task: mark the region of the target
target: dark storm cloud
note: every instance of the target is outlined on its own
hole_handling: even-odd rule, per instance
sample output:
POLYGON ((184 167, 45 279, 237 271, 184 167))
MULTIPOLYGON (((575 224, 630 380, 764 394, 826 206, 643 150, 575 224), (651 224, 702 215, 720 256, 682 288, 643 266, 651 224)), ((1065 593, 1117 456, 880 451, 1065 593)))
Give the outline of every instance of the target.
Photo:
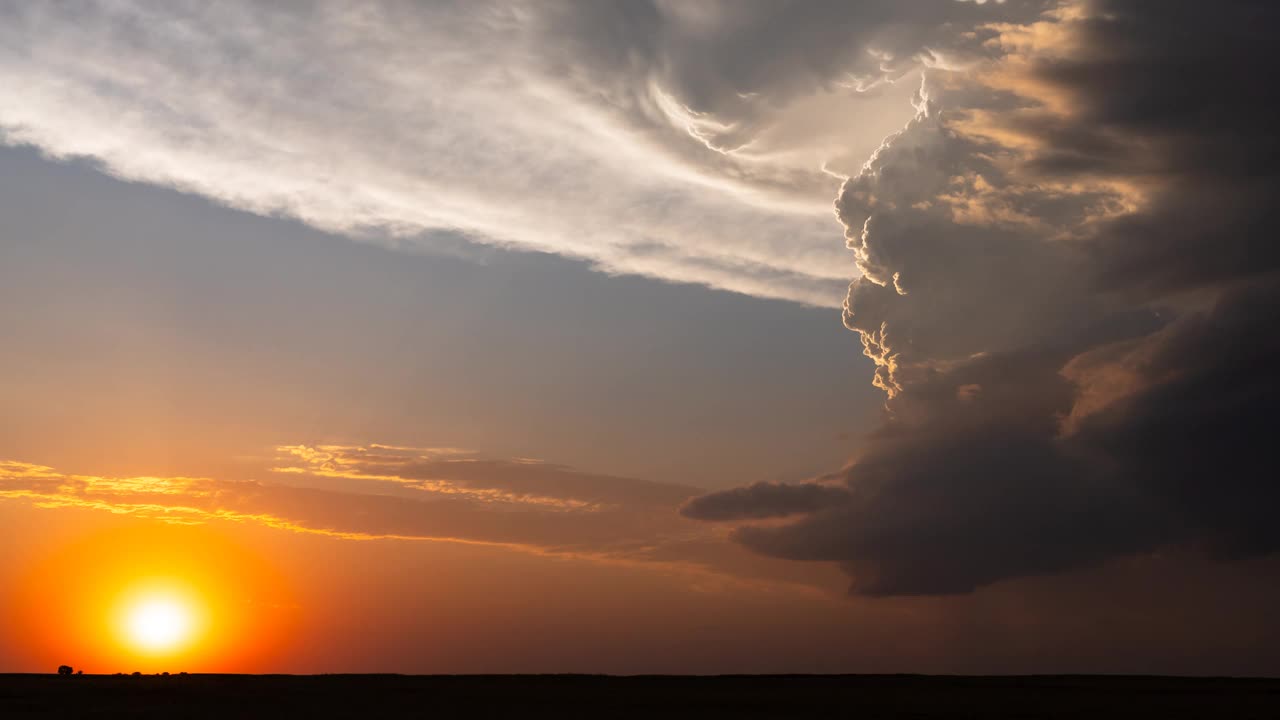
MULTIPOLYGON (((1137 389, 1084 419, 1073 441, 1115 464, 1106 471, 1150 495, 1169 512, 1181 535, 1190 540, 1202 540, 1215 552, 1246 555, 1280 550, 1280 526, 1274 513, 1280 505, 1280 483, 1272 450, 1280 392, 1280 286, 1275 278, 1228 291, 1210 313, 1185 316, 1165 330, 1126 348, 1121 356, 1101 367, 1101 373, 1119 367, 1128 370, 1137 389)), ((1086 384, 1097 368, 1081 371, 1086 384)))
POLYGON ((760 553, 799 560, 839 562, 850 572, 857 592, 876 595, 962 592, 1001 578, 1065 569, 1096 561, 1119 549, 1130 550, 1146 546, 1159 528, 1157 518, 1144 518, 1142 505, 1129 488, 1105 485, 1092 475, 1088 460, 1058 436, 1058 417, 1071 409, 1072 385, 1057 373, 1065 356, 1057 353, 987 355, 907 387, 893 402, 898 411, 868 440, 864 451, 844 474, 852 501, 831 505, 795 523, 779 527, 741 527, 735 539, 760 553))
MULTIPOLYGON (((846 181, 836 207, 864 275, 851 285, 845 318, 878 365, 876 382, 890 393, 885 419, 843 473, 847 494, 785 524, 741 525, 733 537, 748 548, 774 557, 841 563, 858 593, 877 595, 961 593, 1003 579, 1060 571, 1172 546, 1197 546, 1224 557, 1280 550, 1273 514, 1280 491, 1267 445, 1280 390, 1280 278, 1273 232, 1280 163, 1276 150, 1277 93, 1269 79, 1280 67, 1267 39, 1280 15, 1273 3, 1151 3, 1106 1, 1065 4, 1033 26, 1004 26, 995 45, 1006 53, 969 75, 931 74, 914 121, 883 147, 861 176, 846 181)), ((729 490, 693 500, 688 507, 729 507, 737 519, 792 514, 787 499, 729 490)))
POLYGON ((763 482, 693 499, 681 508, 681 513, 687 517, 704 520, 720 521, 777 517, 813 512, 847 502, 850 498, 848 491, 839 487, 808 483, 791 485, 767 482, 763 482))
POLYGON ((1036 164, 1048 173, 1098 172, 1122 176, 1141 176, 1160 185, 1150 210, 1119 222, 1099 237, 1094 247, 1109 285, 1121 289, 1140 286, 1155 292, 1233 281, 1280 267, 1280 246, 1269 240, 1278 218, 1275 199, 1280 187, 1280 87, 1272 80, 1280 66, 1268 36, 1280 25, 1280 5, 1262 0, 1211 3, 1177 0, 1170 2, 1099 0, 1090 6, 1094 16, 1077 24, 1078 53, 1035 63, 1034 77, 1047 85, 1067 93, 1075 106, 1075 121, 1028 128, 1041 135, 1047 148, 1036 164))

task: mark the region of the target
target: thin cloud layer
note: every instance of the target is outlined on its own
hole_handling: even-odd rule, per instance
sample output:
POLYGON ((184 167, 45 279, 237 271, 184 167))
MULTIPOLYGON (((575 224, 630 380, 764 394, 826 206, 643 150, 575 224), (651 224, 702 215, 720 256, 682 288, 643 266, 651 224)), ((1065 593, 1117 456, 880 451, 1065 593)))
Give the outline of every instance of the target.
POLYGON ((924 67, 956 66, 987 56, 983 23, 1033 18, 1044 2, 963 3, 944 0, 867 3, 324 3, 302 7, 238 3, 10 4, 0 10, 0 80, 12 93, 0 109, 0 138, 11 144, 31 144, 56 157, 86 157, 122 178, 175 187, 253 212, 290 215, 323 229, 406 249, 432 247, 434 232, 461 233, 473 242, 581 257, 606 272, 629 273, 832 307, 852 272, 847 253, 832 241, 829 200, 843 176, 855 172, 881 138, 910 114, 908 85, 885 84, 924 67))
POLYGON ((708 581, 764 587, 781 585, 824 593, 824 577, 757 557, 724 542, 717 530, 678 516, 677 507, 698 492, 693 488, 583 473, 570 468, 527 460, 504 461, 480 458, 469 452, 448 448, 416 448, 375 445, 300 445, 280 447, 282 464, 272 469, 287 482, 235 481, 203 477, 118 477, 65 473, 51 467, 13 460, 0 460, 0 501, 20 502, 44 509, 82 509, 181 525, 229 523, 251 524, 278 531, 350 541, 436 542, 491 545, 522 553, 605 563, 624 563, 666 572, 684 573, 708 581))
POLYGON ((1065 3, 1034 24, 1002 24, 988 45, 994 57, 963 72, 929 72, 914 119, 841 189, 836 206, 863 273, 850 287, 844 318, 877 366, 874 382, 888 392, 885 418, 842 474, 842 494, 786 523, 756 524, 749 520, 794 514, 796 497, 827 496, 832 482, 796 485, 783 494, 732 490, 692 500, 682 511, 693 518, 740 521, 732 537, 758 553, 792 560, 840 562, 858 594, 952 594, 1008 579, 1100 564, 1113 558, 1172 547, 1195 547, 1218 557, 1242 557, 1280 550, 1272 509, 1279 497, 1267 449, 1268 420, 1279 398, 1280 260, 1270 243, 1280 171, 1274 134, 1280 102, 1273 87, 1255 80, 1279 69, 1262 36, 1280 17, 1273 3, 1147 3, 1100 0, 1065 3))
POLYGON ((432 495, 453 497, 497 505, 534 506, 547 510, 580 511, 609 511, 621 508, 658 507, 668 508, 688 498, 692 492, 690 487, 612 476, 584 473, 565 466, 532 459, 496 460, 479 457, 468 451, 451 448, 418 448, 375 444, 367 446, 333 445, 299 445, 278 447, 282 463, 272 468, 273 472, 352 480, 391 483, 432 495))
POLYGON ((469 541, 605 553, 609 547, 649 542, 680 525, 701 535, 697 526, 672 521, 672 508, 695 493, 691 488, 663 486, 670 498, 659 513, 653 513, 653 483, 621 478, 598 478, 611 483, 613 503, 608 505, 575 498, 573 488, 594 477, 567 468, 530 463, 487 461, 459 472, 419 464, 396 473, 380 458, 359 458, 365 449, 352 446, 341 471, 320 466, 294 468, 304 481, 287 484, 186 477, 111 477, 62 473, 52 468, 18 461, 0 461, 0 496, 34 501, 37 505, 86 507, 181 524, 223 520, 258 522, 272 527, 358 539, 396 538, 469 541), (304 482, 319 477, 349 480, 345 490, 314 487, 304 482), (418 492, 411 495, 389 492, 386 484, 404 485, 418 492), (502 489, 520 485, 543 492, 512 492, 502 489), (631 502, 629 487, 636 486, 638 502, 631 502))

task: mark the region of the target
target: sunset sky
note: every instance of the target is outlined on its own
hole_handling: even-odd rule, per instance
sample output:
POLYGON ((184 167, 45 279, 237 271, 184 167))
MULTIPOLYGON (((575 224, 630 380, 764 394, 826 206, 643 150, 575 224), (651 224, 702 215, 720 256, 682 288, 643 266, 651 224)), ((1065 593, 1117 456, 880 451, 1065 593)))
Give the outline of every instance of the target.
POLYGON ((446 2, 0 2, 0 672, 48 672, 65 662, 89 672, 719 673, 806 672, 1280 674, 1280 478, 1271 455, 1280 404, 1280 94, 1273 41, 1280 3, 1188 0, 698 0, 446 2))

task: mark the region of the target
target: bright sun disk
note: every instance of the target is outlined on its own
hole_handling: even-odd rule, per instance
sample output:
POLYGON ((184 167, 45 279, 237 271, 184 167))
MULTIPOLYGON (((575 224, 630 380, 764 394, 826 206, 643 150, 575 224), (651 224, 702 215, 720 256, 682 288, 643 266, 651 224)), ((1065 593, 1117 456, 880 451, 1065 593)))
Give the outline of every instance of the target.
POLYGON ((158 652, 176 649, 186 643, 192 634, 193 624, 192 610, 179 599, 171 597, 149 597, 140 600, 128 609, 125 619, 126 634, 132 643, 140 649, 151 652, 158 652))

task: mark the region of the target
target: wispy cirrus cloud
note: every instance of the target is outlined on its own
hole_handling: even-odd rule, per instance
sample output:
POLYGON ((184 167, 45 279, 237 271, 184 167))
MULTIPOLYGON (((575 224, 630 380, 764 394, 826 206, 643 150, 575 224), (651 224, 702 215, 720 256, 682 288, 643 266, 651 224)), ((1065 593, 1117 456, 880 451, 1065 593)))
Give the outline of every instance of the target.
POLYGON ((289 215, 324 229, 400 248, 432 247, 434 232, 460 233, 478 243, 553 253, 586 260, 605 272, 635 274, 822 306, 836 306, 853 268, 831 220, 830 200, 844 174, 854 173, 883 136, 909 115, 908 88, 884 83, 923 67, 983 55, 981 23, 1033 14, 1042 2, 977 5, 943 0, 809 4, 803 13, 768 3, 322 3, 305 7, 236 3, 17 4, 0 7, 0 81, 13 92, 0 107, 0 140, 37 146, 54 157, 87 157, 119 177, 179 188, 252 212, 289 215))
POLYGON ((693 488, 583 473, 565 467, 529 461, 451 460, 432 465, 431 452, 452 458, 464 451, 369 445, 298 445, 281 447, 284 456, 301 460, 286 475, 291 483, 223 480, 205 477, 120 477, 65 473, 51 467, 14 460, 0 460, 0 500, 25 503, 44 510, 81 509, 179 525, 249 524, 284 532, 343 540, 457 543, 496 546, 517 552, 609 563, 623 563, 694 574, 731 583, 779 583, 815 587, 812 574, 794 572, 784 564, 764 562, 722 541, 720 532, 678 516, 677 505, 698 492, 693 488), (310 485, 319 479, 345 481, 340 489, 310 485))
POLYGON ((469 451, 453 448, 420 448, 371 444, 366 446, 340 445, 293 445, 276 447, 281 463, 271 468, 272 472, 361 481, 388 482, 435 495, 498 505, 533 506, 550 511, 599 512, 622 508, 669 507, 689 497, 692 489, 682 486, 583 472, 564 466, 527 458, 504 460, 487 459, 469 451))

